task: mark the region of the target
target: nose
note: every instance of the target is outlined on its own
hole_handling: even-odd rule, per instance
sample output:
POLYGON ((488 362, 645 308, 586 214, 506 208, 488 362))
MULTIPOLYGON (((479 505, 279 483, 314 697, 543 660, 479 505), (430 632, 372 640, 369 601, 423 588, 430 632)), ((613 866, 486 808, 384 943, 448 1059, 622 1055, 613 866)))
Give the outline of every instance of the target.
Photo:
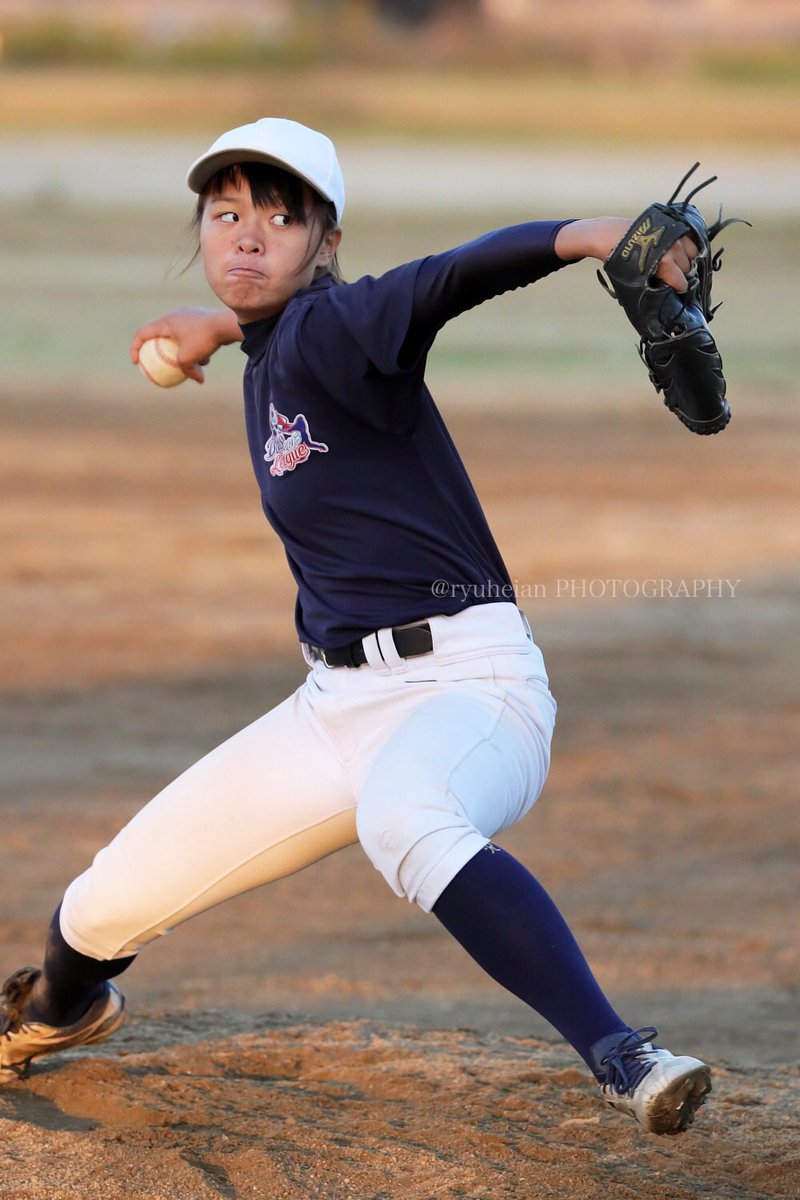
POLYGON ((254 228, 246 226, 242 223, 238 232, 237 244, 240 251, 247 254, 263 252, 264 247, 264 243, 263 239, 254 228))

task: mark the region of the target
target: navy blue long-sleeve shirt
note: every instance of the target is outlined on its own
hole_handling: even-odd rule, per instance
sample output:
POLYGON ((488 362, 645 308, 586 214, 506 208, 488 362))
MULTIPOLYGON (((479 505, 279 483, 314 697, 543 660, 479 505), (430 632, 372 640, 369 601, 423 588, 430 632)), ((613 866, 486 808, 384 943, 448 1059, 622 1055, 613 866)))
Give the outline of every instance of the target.
POLYGON ((400 266, 383 275, 341 285, 325 274, 297 293, 279 316, 242 326, 247 364, 243 387, 249 445, 265 514, 283 543, 297 587, 296 626, 300 640, 327 649, 343 646, 379 628, 461 611, 466 605, 514 598, 510 578, 463 464, 423 379, 427 353, 446 321, 492 297, 536 281, 565 265, 552 248, 562 222, 531 222, 500 230, 454 249, 400 266))

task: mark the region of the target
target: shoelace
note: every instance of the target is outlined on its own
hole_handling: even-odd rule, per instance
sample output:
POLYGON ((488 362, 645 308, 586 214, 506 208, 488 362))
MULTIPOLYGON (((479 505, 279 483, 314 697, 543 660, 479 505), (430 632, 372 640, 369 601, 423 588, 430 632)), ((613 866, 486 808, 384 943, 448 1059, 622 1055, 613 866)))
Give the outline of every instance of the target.
POLYGON ((645 1059, 641 1054, 642 1048, 658 1035, 658 1031, 652 1027, 644 1027, 632 1031, 624 1036, 600 1062, 605 1074, 604 1086, 609 1087, 618 1094, 632 1093, 641 1081, 652 1070, 653 1063, 645 1059))

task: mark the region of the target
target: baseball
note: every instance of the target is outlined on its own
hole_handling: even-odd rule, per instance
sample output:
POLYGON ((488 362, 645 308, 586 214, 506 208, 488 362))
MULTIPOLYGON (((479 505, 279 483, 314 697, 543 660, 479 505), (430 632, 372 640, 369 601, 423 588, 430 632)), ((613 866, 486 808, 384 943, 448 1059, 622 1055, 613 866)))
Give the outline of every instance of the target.
POLYGON ((161 387, 168 388, 176 386, 184 382, 187 377, 177 362, 177 343, 169 337, 161 336, 146 340, 140 347, 138 362, 143 373, 151 382, 161 387))

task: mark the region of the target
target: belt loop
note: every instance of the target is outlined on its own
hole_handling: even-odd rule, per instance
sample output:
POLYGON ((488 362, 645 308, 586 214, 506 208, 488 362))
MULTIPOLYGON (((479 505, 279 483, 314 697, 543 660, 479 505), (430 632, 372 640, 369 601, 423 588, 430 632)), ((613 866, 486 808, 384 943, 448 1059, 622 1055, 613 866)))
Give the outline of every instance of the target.
POLYGON ((407 661, 399 653, 393 635, 393 630, 389 628, 384 628, 377 631, 376 635, 378 648, 385 664, 391 672, 408 671, 407 661))
POLYGON ((362 644, 368 665, 379 674, 389 674, 390 670, 383 658, 380 651, 377 633, 371 633, 363 638, 362 644))

